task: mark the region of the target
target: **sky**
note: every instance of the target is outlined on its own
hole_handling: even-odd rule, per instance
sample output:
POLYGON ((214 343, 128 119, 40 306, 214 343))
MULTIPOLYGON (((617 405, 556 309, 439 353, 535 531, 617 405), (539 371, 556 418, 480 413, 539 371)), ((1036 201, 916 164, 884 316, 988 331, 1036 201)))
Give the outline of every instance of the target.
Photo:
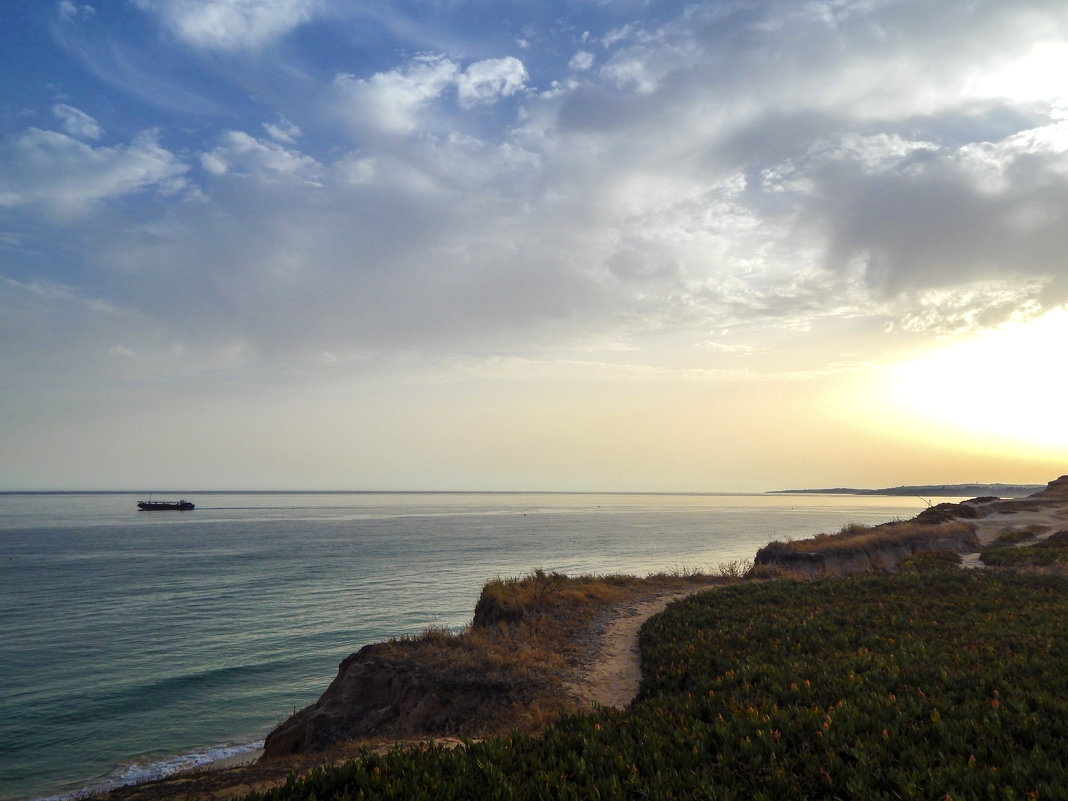
POLYGON ((975 482, 1046 482, 1068 471, 1064 354, 1068 330, 1068 6, 1061 0, 757 0, 686 3, 661 0, 421 0, 5 0, 0 6, 0 489, 184 489, 707 491, 975 482))

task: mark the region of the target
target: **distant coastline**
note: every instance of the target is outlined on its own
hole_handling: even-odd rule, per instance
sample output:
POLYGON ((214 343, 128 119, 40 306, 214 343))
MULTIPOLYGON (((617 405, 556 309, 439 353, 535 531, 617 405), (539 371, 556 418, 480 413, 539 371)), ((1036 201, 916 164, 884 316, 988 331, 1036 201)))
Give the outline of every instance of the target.
POLYGON ((929 496, 952 497, 969 497, 992 496, 1002 498, 1015 498, 1028 496, 1044 489, 1046 485, 995 484, 964 484, 904 486, 876 489, 846 488, 798 489, 776 490, 769 491, 765 494, 831 494, 873 496, 929 496))

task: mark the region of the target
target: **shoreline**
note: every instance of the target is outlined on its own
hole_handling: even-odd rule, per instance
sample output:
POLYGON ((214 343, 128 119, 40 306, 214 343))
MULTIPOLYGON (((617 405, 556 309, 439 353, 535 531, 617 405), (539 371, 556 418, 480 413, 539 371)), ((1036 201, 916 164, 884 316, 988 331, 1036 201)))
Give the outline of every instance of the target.
POLYGON ((230 768, 247 766, 255 763, 264 753, 261 740, 255 749, 244 753, 218 759, 189 770, 225 770, 230 768))

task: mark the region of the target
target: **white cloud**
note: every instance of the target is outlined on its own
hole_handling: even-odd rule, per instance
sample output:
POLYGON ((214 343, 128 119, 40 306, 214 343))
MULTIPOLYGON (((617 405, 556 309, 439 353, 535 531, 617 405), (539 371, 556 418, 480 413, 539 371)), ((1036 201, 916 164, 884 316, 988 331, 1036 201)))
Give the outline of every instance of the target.
POLYGON ((183 41, 194 46, 222 50, 249 49, 266 45, 312 19, 323 10, 323 0, 132 0, 138 7, 158 16, 169 29, 183 41))
POLYGON ((459 70, 457 64, 442 56, 419 56, 403 69, 377 73, 366 80, 347 74, 338 75, 333 82, 343 101, 343 113, 350 118, 357 127, 382 130, 393 133, 408 133, 414 130, 418 123, 419 114, 429 102, 437 98, 455 83, 459 70))
POLYGON ((455 90, 458 103, 464 109, 494 103, 501 98, 515 95, 524 89, 529 77, 523 63, 514 57, 477 61, 463 69, 454 61, 442 55, 419 55, 399 68, 375 74, 365 79, 348 74, 338 75, 333 82, 340 99, 339 111, 356 128, 364 131, 375 130, 396 134, 410 133, 432 122, 434 103, 445 100, 450 90, 455 90))
POLYGON ((457 76, 457 88, 460 105, 466 108, 479 104, 494 103, 498 98, 509 96, 521 91, 527 82, 528 77, 524 64, 513 56, 500 59, 485 60, 473 63, 461 74, 457 76))
POLYGON ((614 57, 601 69, 602 75, 617 87, 626 90, 634 90, 642 94, 649 94, 657 88, 658 77, 652 68, 652 61, 648 59, 641 49, 631 49, 625 53, 614 57))
POLYGON ((303 183, 317 185, 323 174, 323 167, 313 158, 297 151, 288 149, 277 143, 260 140, 240 131, 229 131, 221 136, 221 144, 211 151, 201 155, 202 166, 212 174, 219 175, 236 172, 269 180, 280 178, 295 179, 303 183))
POLYGON ((77 4, 69 0, 60 0, 58 7, 58 12, 61 18, 67 22, 73 22, 79 18, 84 19, 94 16, 96 12, 94 7, 84 4, 77 4))
POLYGON ((31 128, 16 140, 10 151, 10 159, 0 178, 0 206, 9 207, 40 203, 64 213, 80 212, 96 202, 154 188, 171 193, 185 186, 183 175, 189 168, 173 154, 159 145, 156 132, 143 132, 127 146, 94 147, 61 133, 31 128))
POLYGON ((103 133, 103 129, 93 117, 71 106, 64 104, 55 104, 52 109, 54 114, 62 123, 67 133, 73 137, 94 140, 99 139, 103 133))
POLYGON ((578 51, 571 59, 568 66, 572 71, 584 71, 589 69, 593 66, 594 60, 594 55, 587 51, 578 51))
MULTIPOLYGON (((1057 223, 1068 216, 1068 162, 1060 130, 1038 105, 1013 106, 982 95, 976 74, 999 74, 1028 48, 1021 25, 995 23, 1013 15, 982 1, 960 17, 960 36, 943 37, 931 16, 958 14, 951 0, 937 14, 924 4, 733 3, 691 5, 676 17, 590 35, 583 51, 557 49, 557 75, 567 63, 567 79, 535 94, 543 54, 528 66, 514 57, 464 63, 444 55, 421 55, 365 77, 339 74, 332 83, 335 107, 357 135, 358 151, 314 151, 324 140, 311 114, 301 114, 306 133, 280 115, 260 133, 226 132, 199 159, 218 189, 211 205, 172 211, 173 230, 154 231, 134 248, 116 240, 115 258, 135 263, 214 264, 207 281, 242 305, 217 326, 232 326, 263 350, 291 347, 271 334, 273 324, 317 310, 314 323, 289 336, 309 353, 409 346, 434 349, 479 343, 614 341, 636 348, 664 331, 676 332, 687 353, 728 354, 707 331, 736 323, 812 334, 838 314, 902 332, 955 330, 1068 298, 1068 288, 1048 277, 1063 268, 1068 237, 1057 223), (463 111, 522 95, 519 122, 463 111), (264 192, 268 186, 316 185, 316 192, 264 192)), ((743 332, 729 340, 729 352, 745 353, 751 344, 743 332)), ((1028 64, 1046 64, 1054 51, 1042 51, 1028 64)))
POLYGON ((277 141, 289 144, 293 144, 303 134, 299 127, 283 117, 280 117, 278 124, 264 123, 263 126, 265 130, 271 138, 277 141))
POLYGON ((628 24, 607 32, 601 39, 601 43, 606 49, 631 37, 634 32, 634 25, 628 24))

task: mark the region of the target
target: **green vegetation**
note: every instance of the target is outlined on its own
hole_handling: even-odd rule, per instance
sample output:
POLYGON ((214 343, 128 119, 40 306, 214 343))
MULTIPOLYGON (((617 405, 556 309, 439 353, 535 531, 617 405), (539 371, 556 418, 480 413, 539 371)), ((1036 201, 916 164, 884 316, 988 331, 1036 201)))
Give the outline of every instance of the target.
MULTIPOLYGON (((995 547, 989 548, 981 552, 980 557, 981 561, 988 566, 1017 568, 1034 567, 1043 567, 1068 564, 1068 530, 1062 530, 1054 533, 1044 540, 1031 546, 997 547, 1003 543, 1013 541, 1012 536, 1015 532, 1000 537, 993 543, 995 547)), ((1034 536, 1034 532, 1030 532, 1024 539, 1034 536)))
POLYGON ((941 550, 931 550, 916 553, 901 562, 897 569, 903 572, 921 573, 934 571, 953 570, 960 568, 962 560, 961 555, 953 551, 941 550))
POLYGON ((1031 539, 1048 530, 1047 526, 1037 525, 1033 525, 1018 529, 1015 529, 1001 533, 991 544, 995 546, 1002 546, 1015 545, 1025 541, 1031 539))
POLYGON ((739 799, 1016 799, 1061 797, 1068 781, 1063 755, 1068 752, 1068 581, 1060 577, 996 572, 939 571, 829 579, 812 582, 749 582, 700 594, 651 619, 642 630, 643 686, 630 710, 563 717, 539 736, 496 737, 451 751, 436 747, 364 756, 339 767, 324 767, 255 798, 282 801, 345 799, 739 799))

